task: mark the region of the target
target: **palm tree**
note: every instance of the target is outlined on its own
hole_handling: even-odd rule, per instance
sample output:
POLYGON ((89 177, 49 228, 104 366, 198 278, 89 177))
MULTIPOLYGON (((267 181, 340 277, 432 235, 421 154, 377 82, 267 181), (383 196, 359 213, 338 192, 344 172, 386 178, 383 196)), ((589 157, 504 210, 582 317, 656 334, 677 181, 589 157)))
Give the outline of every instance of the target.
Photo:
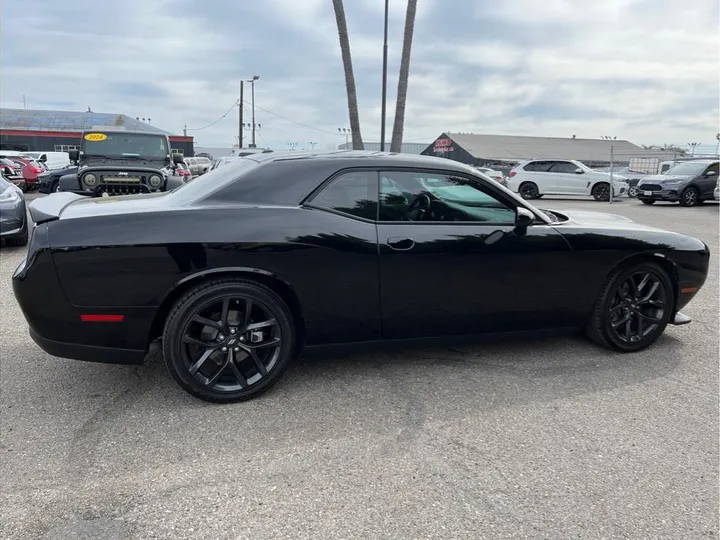
POLYGON ((417 6, 417 0, 408 0, 406 15, 403 44, 399 74, 394 123, 390 149, 391 152, 400 152, 402 147, 403 134, 407 93, 411 52, 415 21, 417 6))
POLYGON ((348 104, 349 119, 352 141, 353 150, 363 150, 364 146, 360 129, 357 95, 352 63, 348 31, 345 15, 343 1, 341 0, 333 0, 333 4, 339 36, 339 40, 344 70, 348 104))

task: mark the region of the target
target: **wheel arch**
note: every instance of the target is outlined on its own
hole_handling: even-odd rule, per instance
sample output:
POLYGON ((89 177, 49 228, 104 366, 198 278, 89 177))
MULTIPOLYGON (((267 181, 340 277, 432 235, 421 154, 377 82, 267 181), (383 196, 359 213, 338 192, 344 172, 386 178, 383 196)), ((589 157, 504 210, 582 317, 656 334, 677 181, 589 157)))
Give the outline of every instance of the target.
POLYGON ((148 339, 149 343, 158 338, 162 335, 165 322, 173 306, 187 291, 200 284, 217 279, 230 278, 237 278, 256 282, 267 287, 277 294, 286 304, 290 310, 298 333, 298 338, 296 342, 298 349, 303 346, 305 331, 305 321, 300 302, 298 297, 292 286, 278 275, 264 270, 247 267, 224 267, 199 272, 185 277, 179 281, 167 292, 160 305, 152 322, 148 339))

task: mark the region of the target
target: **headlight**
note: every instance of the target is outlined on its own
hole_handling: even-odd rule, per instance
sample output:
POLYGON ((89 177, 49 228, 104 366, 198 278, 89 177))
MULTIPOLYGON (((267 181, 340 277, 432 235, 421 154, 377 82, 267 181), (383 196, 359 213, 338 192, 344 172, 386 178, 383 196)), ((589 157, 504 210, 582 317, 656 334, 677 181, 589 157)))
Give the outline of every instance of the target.
POLYGON ((162 178, 157 175, 153 175, 149 177, 149 182, 152 187, 157 188, 161 186, 162 184, 162 178))
POLYGON ((91 187, 96 185, 97 183, 97 179, 95 175, 91 173, 89 173, 83 176, 83 183, 88 186, 91 187))
POLYGON ((21 198, 21 193, 18 189, 13 186, 8 186, 0 195, 0 202, 4 203, 13 202, 18 202, 21 198))

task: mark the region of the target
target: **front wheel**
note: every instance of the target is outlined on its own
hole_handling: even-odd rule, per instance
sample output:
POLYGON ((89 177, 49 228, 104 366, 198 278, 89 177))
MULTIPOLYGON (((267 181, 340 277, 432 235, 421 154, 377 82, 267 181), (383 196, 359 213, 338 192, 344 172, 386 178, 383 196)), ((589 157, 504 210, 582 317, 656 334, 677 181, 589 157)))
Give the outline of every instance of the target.
POLYGON ((291 312, 281 298, 268 288, 258 283, 236 279, 226 279, 209 282, 195 287, 179 300, 168 317, 163 334, 163 350, 167 367, 176 382, 190 394, 204 400, 219 403, 229 403, 250 399, 268 390, 280 377, 294 355, 296 336, 291 312))
POLYGON ((693 187, 688 187, 682 194, 680 200, 680 205, 686 207, 691 207, 695 206, 699 204, 699 193, 697 189, 693 187))
POLYGON ((656 201, 651 199, 641 199, 641 202, 644 204, 649 205, 653 205, 656 201))
POLYGON ((624 352, 633 352, 641 350, 653 344, 664 331, 672 315, 674 304, 674 296, 672 283, 664 270, 653 263, 639 263, 616 271, 608 280, 593 310, 587 329, 588 337, 602 346, 624 352))
POLYGON ((610 188, 609 184, 605 183, 597 183, 593 188, 591 193, 596 201, 610 201, 610 188))
POLYGON ((639 189, 635 186, 630 186, 628 192, 628 197, 633 198, 637 197, 639 189))

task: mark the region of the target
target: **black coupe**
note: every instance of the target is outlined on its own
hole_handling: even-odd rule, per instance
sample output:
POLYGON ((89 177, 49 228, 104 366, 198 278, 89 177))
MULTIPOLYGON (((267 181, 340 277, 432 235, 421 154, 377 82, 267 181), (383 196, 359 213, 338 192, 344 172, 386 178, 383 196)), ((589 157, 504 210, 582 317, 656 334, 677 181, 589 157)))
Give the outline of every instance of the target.
POLYGON ((455 339, 489 333, 584 329, 594 342, 622 352, 639 351, 656 341, 668 324, 683 324, 691 320, 680 312, 706 280, 710 256, 708 246, 694 238, 638 224, 619 216, 589 212, 558 212, 536 208, 471 167, 441 158, 362 152, 339 152, 322 154, 256 154, 238 159, 168 193, 91 199, 70 193, 54 193, 29 205, 35 226, 27 257, 13 275, 14 290, 35 341, 49 354, 94 362, 141 363, 152 343, 161 343, 169 372, 186 391, 208 401, 229 402, 251 398, 268 389, 302 348, 440 337, 455 339))

